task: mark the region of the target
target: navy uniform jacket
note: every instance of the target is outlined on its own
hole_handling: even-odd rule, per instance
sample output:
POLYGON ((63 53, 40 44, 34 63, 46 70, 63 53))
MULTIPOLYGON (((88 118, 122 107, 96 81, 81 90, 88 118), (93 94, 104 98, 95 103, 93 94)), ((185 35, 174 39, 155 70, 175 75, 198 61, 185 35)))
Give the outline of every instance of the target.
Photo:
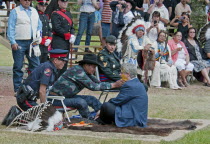
MULTIPOLYGON (((114 52, 112 53, 108 51, 106 47, 105 46, 103 50, 99 52, 98 56, 98 60, 101 64, 102 62, 102 66, 99 67, 99 72, 100 74, 104 74, 106 78, 105 79, 107 78, 112 81, 116 81, 120 79, 121 79, 120 73, 121 69, 120 61, 114 52)), ((103 81, 103 78, 101 78, 101 81, 103 81)))
MULTIPOLYGON (((42 38, 43 38, 47 37, 45 36, 50 37, 51 41, 52 39, 52 33, 51 29, 49 25, 49 19, 47 15, 40 11, 38 11, 39 17, 42 23, 42 38)), ((44 43, 41 43, 40 46, 41 53, 48 53, 48 47, 44 46, 44 43)))
POLYGON ((47 87, 52 85, 56 79, 57 75, 57 70, 53 63, 49 61, 46 62, 41 64, 36 68, 32 71, 32 72, 27 78, 24 83, 27 85, 30 85, 32 89, 36 92, 39 92, 40 84, 43 84, 47 86, 47 87))
POLYGON ((126 82, 121 88, 119 93, 116 98, 112 98, 109 102, 114 104, 116 106, 115 113, 115 122, 118 127, 126 127, 133 126, 146 127, 147 125, 148 104, 148 97, 145 88, 141 82, 136 78, 135 78, 126 82))
POLYGON ((69 46, 70 46, 69 40, 65 40, 64 34, 67 33, 74 34, 73 22, 71 13, 68 11, 64 12, 72 21, 72 25, 70 25, 68 21, 59 14, 55 12, 61 10, 57 10, 53 12, 51 16, 52 30, 53 34, 52 47, 54 49, 60 49, 69 50, 69 46))

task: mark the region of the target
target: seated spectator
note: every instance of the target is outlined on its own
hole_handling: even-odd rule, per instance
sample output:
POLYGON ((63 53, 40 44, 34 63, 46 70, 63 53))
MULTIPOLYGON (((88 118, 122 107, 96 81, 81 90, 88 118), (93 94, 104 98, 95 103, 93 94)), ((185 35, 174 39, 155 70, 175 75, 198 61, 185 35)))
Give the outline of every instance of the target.
POLYGON ((106 38, 106 45, 103 50, 99 52, 98 57, 98 61, 102 63, 99 67, 100 81, 103 82, 107 81, 112 82, 116 81, 121 79, 120 74, 120 70, 121 64, 120 66, 120 61, 114 52, 116 48, 116 37, 112 35, 111 35, 106 38))
POLYGON ((155 3, 149 6, 151 7, 148 9, 148 12, 150 15, 149 21, 150 20, 152 19, 152 15, 154 11, 159 11, 160 13, 160 22, 166 25, 167 23, 168 25, 169 19, 169 13, 166 7, 164 6, 163 1, 164 0, 155 0, 155 3))
POLYGON ((160 13, 158 11, 154 11, 152 15, 152 17, 151 21, 146 23, 147 29, 146 28, 148 38, 149 38, 151 42, 155 42, 157 39, 158 34, 160 31, 161 30, 166 30, 166 29, 162 23, 160 23, 160 13))
POLYGON ((132 126, 143 127, 147 127, 148 104, 148 97, 145 89, 142 83, 138 80, 137 75, 137 70, 135 66, 127 63, 128 64, 122 64, 121 72, 121 76, 126 78, 127 80, 121 88, 119 93, 116 98, 113 98, 109 100, 109 102, 104 103, 101 108, 99 116, 99 118, 102 122, 106 124, 110 124, 114 123, 118 127, 128 127, 132 126))
POLYGON ((161 81, 163 81, 168 82, 170 89, 174 89, 174 90, 178 89, 182 89, 178 86, 177 81, 177 71, 176 66, 173 65, 173 62, 171 58, 171 51, 169 46, 166 43, 165 44, 167 35, 165 31, 160 31, 160 33, 158 35, 157 41, 154 43, 153 44, 154 49, 155 47, 155 52, 156 62, 157 60, 160 65, 159 66, 160 72, 158 73, 154 72, 153 75, 155 75, 154 77, 155 81, 161 80, 159 82, 156 82, 161 84, 161 81), (161 75, 156 75, 159 74, 161 75))
MULTIPOLYGON (((64 102, 64 104, 68 107, 72 107, 78 109, 79 112, 82 117, 87 118, 88 118, 90 113, 88 107, 89 106, 91 106, 94 110, 96 112, 101 109, 101 104, 99 100, 93 96, 87 95, 79 95, 77 94, 85 88, 95 91, 97 91, 121 87, 123 83, 122 79, 114 83, 105 82, 101 82, 97 80, 97 79, 93 74, 95 73, 96 67, 100 65, 100 64, 97 60, 97 56, 93 54, 87 54, 83 56, 83 60, 79 61, 79 65, 70 68, 64 72, 54 84, 51 89, 50 91, 50 95, 63 96, 65 97, 64 102)), ((53 104, 54 105, 58 106, 62 106, 62 105, 61 101, 57 100, 55 100, 53 104)))
POLYGON ((181 0, 180 3, 177 4, 175 8, 175 16, 181 16, 181 14, 184 13, 182 12, 189 13, 189 15, 190 15, 192 11, 191 10, 190 6, 187 4, 187 0, 181 0))
POLYGON ((194 66, 191 62, 190 64, 189 54, 186 48, 184 43, 181 41, 182 37, 182 33, 178 31, 174 33, 173 39, 172 39, 168 41, 168 45, 170 46, 171 50, 172 59, 174 63, 175 66, 177 67, 179 75, 178 82, 179 80, 179 85, 182 87, 186 87, 190 84, 188 84, 186 78, 193 70, 194 66))
MULTIPOLYGON (((145 22, 141 20, 137 20, 137 21, 127 29, 131 31, 132 32, 125 32, 129 34, 127 46, 127 47, 124 53, 123 51, 122 61, 123 63, 127 63, 134 64, 137 68, 138 66, 138 74, 142 75, 144 80, 144 83, 147 84, 147 81, 146 83, 148 76, 147 78, 145 70, 146 71, 150 70, 154 68, 154 71, 156 68, 155 59, 152 57, 154 57, 154 51, 152 47, 151 46, 152 44, 148 37, 145 35, 146 31, 144 26, 145 22), (148 60, 146 59, 151 59, 149 66, 145 69, 144 68, 145 66, 145 62, 148 60), (148 56, 145 60, 143 57, 143 53, 149 54, 148 55, 148 56), (137 63, 138 58, 140 59, 137 63), (155 60, 153 61, 152 61, 153 59, 155 60)), ((119 46, 118 49, 120 50, 119 46)))
POLYGON ((201 72, 201 73, 203 77, 203 81, 205 85, 206 86, 210 87, 210 79, 208 74, 209 74, 210 64, 209 62, 205 60, 203 60, 207 58, 203 50, 200 46, 199 42, 196 37, 196 29, 192 27, 193 28, 189 28, 188 32, 188 36, 186 40, 184 41, 185 45, 186 46, 189 53, 190 58, 190 62, 194 65, 194 71, 197 72, 201 72))
POLYGON ((134 2, 135 1, 129 0, 125 0, 127 1, 112 1, 110 4, 110 6, 113 12, 112 15, 112 29, 111 34, 115 36, 117 38, 119 34, 119 32, 125 25, 126 24, 130 23, 131 21, 134 17, 133 12, 132 14, 132 10, 134 10, 136 6, 134 2))
POLYGON ((149 50, 153 51, 155 50, 151 49, 151 44, 152 44, 148 37, 145 34, 145 30, 144 23, 141 24, 140 24, 128 29, 131 29, 132 33, 133 34, 128 37, 128 45, 126 50, 124 54, 122 59, 124 63, 128 63, 135 64, 137 67, 137 56, 139 52, 139 50, 149 50))
MULTIPOLYGON (((80 10, 81 14, 80 12, 79 24, 78 35, 77 33, 76 39, 74 43, 74 45, 80 45, 80 42, 83 34, 86 28, 86 36, 85 45, 90 45, 91 37, 94 23, 95 19, 95 10, 99 8, 99 6, 97 4, 96 0, 78 0, 78 5, 81 5, 80 10)), ((89 48, 85 48, 85 52, 90 52, 89 48)), ((74 50, 76 51, 79 50, 75 48, 74 50)))
POLYGON ((183 12, 181 16, 177 16, 170 22, 170 26, 171 25, 178 28, 177 31, 180 31, 182 34, 182 40, 184 40, 187 36, 187 32, 190 27, 192 27, 192 25, 190 23, 190 17, 188 13, 184 12, 183 12))

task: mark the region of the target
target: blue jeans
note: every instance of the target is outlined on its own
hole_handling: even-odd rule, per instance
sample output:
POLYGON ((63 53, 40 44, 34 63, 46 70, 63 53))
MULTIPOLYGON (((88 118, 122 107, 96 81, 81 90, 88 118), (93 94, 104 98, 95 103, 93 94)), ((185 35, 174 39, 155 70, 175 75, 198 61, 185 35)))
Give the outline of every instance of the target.
MULTIPOLYGON (((68 107, 70 107, 78 109, 78 110, 80 114, 83 118, 88 118, 88 117, 90 114, 88 107, 89 106, 93 108, 96 113, 99 109, 100 110, 102 104, 100 102, 96 97, 87 95, 76 95, 72 98, 65 98, 64 100, 64 104, 68 107)), ((55 100, 53 104, 55 106, 62 106, 62 104, 60 100, 55 100)))
POLYGON ((78 32, 74 45, 79 45, 83 34, 86 28, 86 38, 85 45, 90 45, 91 38, 92 32, 93 27, 95 19, 95 15, 94 12, 89 14, 84 12, 81 12, 79 20, 79 28, 78 32))
POLYGON ((23 77, 23 71, 21 70, 23 66, 24 56, 26 55, 27 58, 29 63, 29 71, 33 71, 34 69, 35 68, 40 64, 39 57, 34 56, 34 55, 33 51, 32 54, 31 58, 29 55, 29 51, 30 45, 32 41, 33 40, 16 40, 17 43, 21 48, 17 50, 12 50, 13 58, 14 62, 13 67, 13 79, 14 91, 16 92, 18 89, 22 81, 23 77))

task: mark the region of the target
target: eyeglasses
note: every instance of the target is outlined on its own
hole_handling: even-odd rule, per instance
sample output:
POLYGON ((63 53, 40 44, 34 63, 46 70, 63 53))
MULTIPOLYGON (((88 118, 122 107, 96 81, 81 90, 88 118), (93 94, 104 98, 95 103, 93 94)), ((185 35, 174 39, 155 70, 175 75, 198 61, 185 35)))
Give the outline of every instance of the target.
POLYGON ((191 33, 196 33, 194 32, 188 32, 191 33))

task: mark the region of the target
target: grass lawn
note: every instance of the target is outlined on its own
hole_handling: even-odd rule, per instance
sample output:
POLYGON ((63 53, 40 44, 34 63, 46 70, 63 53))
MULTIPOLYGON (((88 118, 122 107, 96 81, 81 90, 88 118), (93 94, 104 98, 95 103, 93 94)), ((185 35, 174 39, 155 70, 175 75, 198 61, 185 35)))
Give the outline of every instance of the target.
POLYGON ((13 64, 12 51, 8 49, 1 44, 0 45, 0 66, 12 66, 13 64))
MULTIPOLYGON (((178 119, 210 119, 210 88, 202 86, 201 87, 202 83, 194 83, 189 87, 182 90, 157 89, 151 88, 148 93, 149 99, 149 117, 155 118, 178 119)), ((75 144, 107 144, 210 144, 210 126, 200 131, 192 132, 188 134, 182 139, 176 141, 170 142, 161 141, 160 143, 156 142, 147 142, 134 140, 114 139, 107 139, 86 137, 76 136, 58 136, 35 134, 26 134, 13 132, 9 132, 1 131, 6 127, 0 126, 0 142, 2 144, 26 144, 30 143, 35 144, 41 143, 48 144, 55 144, 59 143, 64 144, 70 143, 75 144)), ((5 48, 0 44, 0 66, 11 66, 13 62, 12 60, 11 51, 5 48)), ((109 96, 114 98, 114 95, 109 96)))

